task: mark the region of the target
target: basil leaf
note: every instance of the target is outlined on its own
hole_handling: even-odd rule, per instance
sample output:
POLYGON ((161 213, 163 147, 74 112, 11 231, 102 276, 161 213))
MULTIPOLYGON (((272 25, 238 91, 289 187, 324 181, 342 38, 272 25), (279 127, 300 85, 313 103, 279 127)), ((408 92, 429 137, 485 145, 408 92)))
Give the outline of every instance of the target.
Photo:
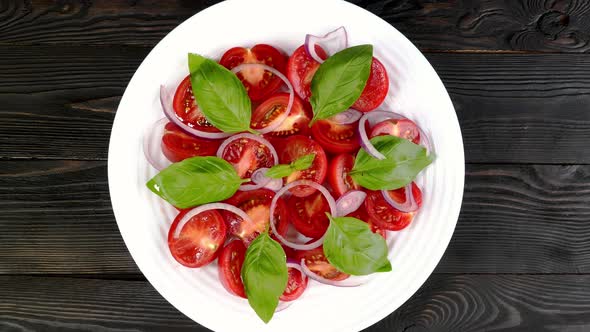
POLYGON ((329 262, 339 270, 348 274, 355 275, 365 275, 377 272, 389 272, 392 268, 387 256, 388 250, 385 240, 379 235, 372 232, 367 223, 355 218, 349 217, 337 217, 335 218, 328 214, 330 222, 324 241, 323 246, 324 252, 329 262))
POLYGON ((232 196, 238 189, 240 185, 249 180, 244 180, 239 177, 232 165, 223 159, 215 157, 192 157, 171 165, 160 172, 147 182, 147 187, 153 192, 175 206, 183 209, 207 203, 223 200, 232 196))
POLYGON ((189 53, 188 58, 193 93, 198 106, 209 122, 219 129, 225 132, 232 133, 247 131, 254 131, 250 128, 251 112, 251 103, 247 93, 243 85, 236 75, 224 67, 214 61, 196 54, 189 53))
POLYGON ((312 166, 312 164, 315 158, 315 154, 308 154, 297 159, 289 164, 279 164, 272 167, 265 173, 265 176, 272 178, 281 178, 286 177, 290 175, 295 171, 300 171, 305 170, 312 166))
POLYGON ((270 321, 278 304, 280 295, 284 292, 287 284, 288 274, 286 263, 286 255, 282 247, 265 232, 261 234, 251 243, 246 252, 241 274, 246 294, 250 305, 261 319, 266 323, 270 321))
POLYGON ((349 108, 360 96, 365 86, 371 71, 372 57, 373 49, 372 45, 360 45, 345 49, 329 57, 325 62, 320 65, 313 78, 311 84, 311 96, 310 101, 314 114, 310 126, 317 120, 328 118, 349 108))
POLYGON ((426 149, 407 140, 394 136, 377 136, 370 140, 377 150, 385 155, 386 159, 380 160, 374 158, 363 149, 359 150, 353 168, 349 174, 357 184, 371 190, 391 190, 400 188, 412 182, 420 171, 421 171, 434 160, 433 154, 427 155, 426 149))

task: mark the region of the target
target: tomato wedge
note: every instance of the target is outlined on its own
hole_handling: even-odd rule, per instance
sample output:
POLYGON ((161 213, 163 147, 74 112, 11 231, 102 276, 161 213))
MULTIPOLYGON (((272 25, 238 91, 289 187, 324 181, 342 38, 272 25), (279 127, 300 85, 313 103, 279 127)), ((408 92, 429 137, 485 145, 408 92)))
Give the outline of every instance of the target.
MULTIPOLYGON (((366 209, 372 221, 380 228, 393 231, 398 231, 407 227, 413 219, 415 212, 404 213, 396 209, 389 204, 387 202, 380 191, 369 191, 365 203, 366 209)), ((397 202, 404 202, 405 198, 405 189, 403 188, 389 191, 389 195, 397 202)), ((420 207, 422 203, 422 196, 421 191, 415 183, 412 183, 412 192, 417 203, 420 207)))
POLYGON ((340 154, 333 158, 330 163, 328 173, 328 181, 335 195, 335 198, 338 198, 348 191, 362 189, 359 185, 355 183, 351 176, 349 174, 350 170, 353 168, 355 160, 355 156, 345 153, 344 154, 340 154))
POLYGON ((292 218, 292 223, 296 230, 307 237, 314 238, 319 238, 325 233, 329 225, 329 220, 325 213, 331 211, 328 203, 324 196, 318 191, 317 191, 306 197, 298 197, 294 195, 290 196, 287 200, 288 209, 292 218))
POLYGON ((401 119, 397 120, 391 119, 390 120, 386 120, 379 123, 374 126, 369 134, 369 138, 372 138, 376 136, 387 135, 391 135, 409 140, 416 144, 420 144, 420 132, 416 124, 412 121, 408 119, 401 119))
POLYGON ((241 276, 241 271, 245 257, 246 248, 241 240, 233 240, 226 245, 220 252, 218 260, 218 275, 221 282, 224 287, 229 292, 234 295, 246 298, 245 290, 241 276))
POLYGON ((288 280, 287 285, 285 290, 279 299, 282 301, 291 301, 295 300, 301 296, 307 287, 308 279, 304 277, 301 271, 292 267, 288 267, 288 280))
POLYGON ((312 127, 312 134, 314 139, 327 151, 333 153, 344 153, 357 151, 360 145, 359 142, 358 123, 348 124, 338 124, 328 120, 318 120, 312 127))
MULTIPOLYGON (((237 47, 232 48, 225 52, 220 60, 220 64, 229 69, 231 69, 243 63, 258 63, 267 65, 275 68, 281 72, 285 72, 287 57, 280 51, 272 46, 265 44, 258 44, 251 48, 237 47)), ((252 101, 261 101, 277 90, 282 85, 282 80, 271 72, 258 68, 247 68, 237 73, 238 78, 242 81, 252 101)))
MULTIPOLYGON (((303 45, 294 51, 288 61, 287 68, 287 76, 294 89, 301 99, 308 102, 311 95, 311 81, 320 64, 316 61, 308 54, 303 45)), ((325 59, 327 58, 327 54, 320 46, 316 45, 316 52, 320 58, 325 59)))
MULTIPOLYGON (((222 211, 230 233, 231 234, 241 239, 247 247, 258 235, 266 230, 270 221, 270 205, 275 193, 273 190, 262 188, 250 191, 239 191, 233 196, 225 201, 227 203, 233 205, 246 212, 253 222, 252 224, 244 222, 242 218, 232 213, 222 211)), ((275 213, 277 231, 284 236, 288 229, 287 209, 284 201, 281 197, 277 202, 277 207, 275 213)), ((273 236, 271 229, 271 236, 273 236)))
POLYGON ((366 85, 358 100, 352 105, 352 108, 364 112, 368 112, 373 110, 380 106, 386 98, 389 88, 389 79, 385 68, 381 62, 375 58, 373 58, 370 75, 366 85))
POLYGON ((268 167, 268 168, 272 167, 275 163, 274 157, 268 147, 255 140, 247 138, 243 138, 241 139, 237 139, 229 143, 224 149, 222 153, 222 158, 232 164, 241 178, 250 178, 253 172, 259 168, 268 167))
POLYGON ((190 210, 184 210, 179 213, 173 222, 169 230, 168 237, 168 245, 171 253, 175 260, 185 266, 194 268, 206 265, 215 259, 226 238, 226 226, 220 213, 213 210, 209 210, 192 217, 184 226, 181 230, 177 239, 174 235, 180 221, 190 210))
POLYGON ((221 143, 221 140, 212 140, 193 136, 187 133, 172 122, 166 124, 164 134, 162 138, 162 153, 172 162, 178 162, 191 157, 198 156, 210 156, 215 155, 217 150, 221 143))
MULTIPOLYGON (((283 164, 288 164, 303 156, 310 154, 316 155, 311 167, 306 170, 294 172, 288 176, 286 182, 290 183, 297 180, 310 180, 321 184, 324 180, 327 172, 327 158, 325 152, 319 144, 307 137, 300 135, 293 135, 284 140, 280 148, 279 160, 283 164)), ((295 187, 290 192, 294 195, 301 197, 309 196, 317 190, 305 187, 295 187)))
MULTIPOLYGON (((312 116, 311 112, 303 103, 299 97, 294 96, 294 101, 290 112, 287 118, 273 131, 266 134, 267 136, 278 137, 283 137, 295 134, 306 134, 308 130, 308 125, 312 116)), ((273 124, 276 119, 288 109, 289 93, 277 93, 266 100, 256 108, 252 116, 251 125, 252 129, 261 129, 273 124)))
POLYGON ((305 251, 298 251, 296 257, 298 261, 304 260, 306 265, 311 271, 320 276, 326 279, 337 281, 347 279, 349 275, 337 270, 334 266, 330 264, 325 256, 322 245, 320 247, 313 249, 305 251))
POLYGON ((193 94, 192 87, 189 75, 180 83, 175 93, 173 101, 173 107, 177 117, 184 123, 191 127, 201 131, 210 132, 221 132, 210 123, 209 123, 205 116, 199 109, 197 105, 193 94))

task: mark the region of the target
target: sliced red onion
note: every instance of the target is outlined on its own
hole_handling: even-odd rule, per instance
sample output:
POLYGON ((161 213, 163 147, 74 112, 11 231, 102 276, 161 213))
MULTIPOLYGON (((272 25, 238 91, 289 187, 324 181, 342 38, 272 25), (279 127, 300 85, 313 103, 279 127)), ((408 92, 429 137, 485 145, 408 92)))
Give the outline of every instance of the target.
POLYGON ((336 202, 336 206, 337 214, 336 216, 345 216, 357 210, 364 202, 367 196, 366 192, 359 190, 352 190, 347 192, 339 198, 336 202))
POLYGON ((217 132, 209 132, 201 131, 189 126, 180 120, 176 114, 174 110, 172 105, 173 103, 174 91, 168 91, 164 85, 160 85, 160 102, 165 115, 172 122, 188 133, 196 136, 211 139, 221 139, 226 138, 232 135, 231 133, 217 132))
POLYGON ((315 182, 307 180, 300 180, 289 183, 276 193, 271 202, 270 211, 270 226, 274 234, 279 240, 283 244, 295 250, 310 250, 321 246, 323 242, 325 234, 321 237, 308 243, 304 244, 290 242, 278 232, 275 223, 275 211, 278 199, 289 190, 295 187, 302 186, 309 186, 319 191, 326 199, 330 208, 330 212, 334 217, 337 214, 336 203, 334 199, 327 189, 321 185, 315 182))
POLYGON ((160 171, 172 164, 165 156, 162 151, 162 138, 165 132, 165 125, 169 122, 167 118, 162 118, 156 122, 149 128, 145 131, 143 139, 143 148, 144 154, 149 163, 157 170, 160 171))
POLYGON ((420 134, 420 144, 424 146, 427 150, 428 153, 430 153, 434 152, 434 147, 431 143, 429 136, 418 126, 417 127, 420 134))
POLYGON ((290 113, 294 102, 294 90, 292 85, 286 76, 284 75, 277 69, 267 65, 258 63, 244 63, 235 67, 231 70, 234 74, 247 68, 259 68, 268 71, 272 73, 278 77, 284 82, 288 89, 289 95, 289 99, 286 111, 282 113, 279 117, 270 123, 267 127, 260 129, 255 129, 261 134, 266 134, 271 132, 280 127, 281 124, 286 120, 290 113))
POLYGON ((265 172, 270 168, 260 168, 258 169, 252 173, 251 180, 252 184, 245 184, 240 186, 238 190, 245 191, 249 191, 259 189, 268 185, 268 184, 272 179, 265 176, 265 172))
POLYGON ((404 187, 405 193, 405 200, 402 204, 397 202, 389 195, 388 190, 381 190, 383 196, 386 201, 394 208, 402 212, 407 213, 417 211, 419 207, 413 195, 412 188, 412 182, 404 187))
POLYGON ((345 111, 337 114, 329 118, 328 120, 335 123, 340 124, 351 124, 357 121, 362 117, 363 113, 359 111, 353 109, 349 109, 345 111))
POLYGON ((193 217, 197 215, 206 211, 213 210, 225 210, 233 213, 242 218, 244 222, 252 224, 253 223, 252 219, 248 216, 246 212, 232 205, 225 203, 209 203, 194 208, 187 213, 179 222, 177 226, 174 234, 174 238, 178 238, 183 228, 188 221, 193 217))
POLYGON ((405 119, 405 117, 401 115, 394 112, 384 111, 375 110, 364 114, 359 121, 359 129, 360 143, 364 150, 368 153, 373 157, 377 159, 382 160, 386 158, 383 154, 376 149, 370 141, 366 131, 366 122, 368 121, 371 126, 383 121, 391 119, 405 119))
POLYGON ((307 52, 313 59, 321 64, 325 61, 320 57, 318 55, 315 50, 315 46, 318 45, 325 49, 329 56, 335 53, 348 47, 348 39, 346 30, 344 27, 340 27, 335 30, 330 32, 322 37, 318 36, 307 34, 305 40, 305 49, 307 52))
POLYGON ((275 192, 281 189, 283 185, 283 180, 282 178, 280 179, 271 179, 271 181, 267 183, 264 187, 271 190, 275 191, 275 192))
POLYGON ((273 157, 275 166, 278 162, 278 156, 276 151, 272 144, 267 140, 260 136, 249 133, 241 133, 232 136, 227 139, 222 143, 218 149, 216 154, 218 158, 223 158, 223 153, 226 147, 231 143, 236 140, 244 139, 248 139, 256 141, 265 146, 269 149, 273 157))
POLYGON ((282 311, 288 308, 292 303, 293 302, 287 301, 288 302, 283 301, 279 301, 279 302, 276 308, 275 309, 275 313, 281 312, 282 311))
POLYGON ((342 287, 356 287, 364 284, 373 278, 369 276, 351 276, 346 279, 337 281, 333 280, 327 279, 315 273, 308 268, 305 264, 305 259, 302 259, 301 263, 301 267, 304 273, 310 278, 321 283, 333 286, 342 287))

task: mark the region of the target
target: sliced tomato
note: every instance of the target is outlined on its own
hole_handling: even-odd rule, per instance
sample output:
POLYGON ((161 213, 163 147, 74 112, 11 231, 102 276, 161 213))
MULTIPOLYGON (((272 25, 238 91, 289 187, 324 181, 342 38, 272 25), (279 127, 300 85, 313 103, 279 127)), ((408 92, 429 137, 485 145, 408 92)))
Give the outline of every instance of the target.
POLYGON ((231 294, 246 298, 243 282, 241 278, 241 271, 245 257, 246 248, 241 240, 233 240, 226 245, 220 252, 218 260, 218 275, 222 284, 231 294))
MULTIPOLYGON (((394 231, 398 231, 407 227, 413 219, 415 212, 405 213, 396 209, 389 204, 387 202, 380 191, 369 191, 365 204, 366 209, 372 221, 380 228, 394 231)), ((403 188, 389 191, 389 196, 398 202, 404 202, 405 198, 405 189, 403 188)), ((422 195, 418 186, 414 183, 412 183, 412 192, 417 203, 420 207, 422 203, 422 195)))
POLYGON ((358 123, 348 124, 338 124, 328 120, 318 120, 312 127, 312 134, 314 139, 327 151, 333 153, 343 153, 357 151, 359 147, 358 123))
POLYGON ((172 122, 166 124, 164 134, 162 138, 162 151, 169 160, 173 162, 178 162, 191 157, 198 156, 211 156, 215 155, 217 150, 221 143, 221 140, 212 140, 193 136, 187 133, 172 122))
MULTIPOLYGON (((320 64, 316 61, 308 54, 303 45, 294 51, 288 61, 287 68, 287 74, 288 78, 299 97, 305 101, 308 102, 311 95, 311 81, 320 64)), ((316 52, 320 58, 325 59, 327 58, 327 54, 320 46, 316 45, 316 52)))
POLYGON ((351 190, 357 190, 361 188, 358 184, 357 185, 349 174, 354 165, 355 159, 353 155, 344 153, 338 155, 332 159, 329 166, 328 181, 334 193, 336 198, 351 190))
MULTIPOLYGON (((303 156, 312 154, 316 156, 310 168, 302 171, 296 171, 287 177, 286 183, 290 183, 297 180, 310 180, 321 184, 324 180, 327 172, 327 158, 325 152, 319 144, 307 137, 300 135, 293 135, 284 140, 279 156, 279 159, 282 164, 288 164, 303 156)), ((301 187, 291 189, 291 193, 300 197, 305 197, 317 191, 313 188, 301 187)))
MULTIPOLYGON (((272 46, 265 44, 258 44, 251 48, 237 47, 232 48, 225 52, 220 60, 220 64, 229 69, 231 69, 243 63, 258 63, 267 65, 275 68, 281 72, 285 72, 287 61, 287 57, 280 51, 272 46)), ((282 85, 282 80, 271 72, 260 68, 247 68, 237 73, 238 78, 242 81, 250 97, 254 101, 260 101, 266 98, 278 89, 282 85)))
POLYGON ((325 233, 329 225, 329 220, 325 212, 330 212, 330 208, 326 198, 318 191, 316 191, 309 196, 303 197, 291 196, 287 199, 287 203, 293 225, 297 231, 306 236, 312 238, 319 238, 325 233))
POLYGON ((177 117, 184 123, 191 127, 201 131, 210 132, 221 132, 209 122, 208 122, 204 114, 199 109, 197 105, 193 94, 192 87, 189 75, 180 83, 175 93, 173 103, 173 107, 177 117))
POLYGON ((364 112, 368 112, 373 110, 380 106, 386 97, 389 89, 389 79, 385 68, 381 62, 377 59, 373 57, 371 68, 371 72, 366 85, 360 97, 351 107, 355 109, 364 112))
MULTIPOLYGON (((227 212, 223 212, 230 234, 231 234, 241 239, 247 247, 258 235, 266 230, 270 221, 270 208, 271 202, 275 194, 272 190, 263 188, 249 191, 239 191, 233 196, 225 201, 229 204, 233 205, 246 212, 252 221, 252 224, 244 222, 242 218, 232 213, 227 212)), ((275 214, 277 230, 281 235, 285 235, 288 229, 287 209, 283 198, 278 199, 275 214)), ((273 235, 271 230, 271 237, 273 235)))
POLYGON ((347 215, 347 216, 356 218, 363 221, 368 224, 372 232, 380 235, 385 239, 387 239, 387 235, 385 230, 377 226, 370 216, 368 214, 365 207, 361 206, 360 208, 355 211, 347 215))
POLYGON ((282 301, 291 301, 295 300, 301 296, 307 287, 308 279, 304 277, 301 271, 292 267, 288 267, 288 281, 285 290, 279 299, 282 301))
POLYGON ((323 245, 319 247, 311 250, 303 251, 298 251, 296 257, 297 261, 305 260, 305 265, 313 272, 322 277, 326 279, 337 281, 343 280, 349 277, 349 275, 337 270, 334 266, 330 264, 325 256, 323 249, 323 245))
POLYGON ((389 119, 381 122, 375 125, 372 129, 368 138, 372 138, 376 136, 387 135, 391 135, 409 140, 418 145, 420 141, 420 132, 416 124, 412 121, 408 119, 398 119, 400 120, 389 119))
POLYGON ((209 263, 215 259, 226 238, 226 226, 220 213, 213 210, 209 210, 192 217, 184 226, 181 230, 177 239, 174 235, 180 220, 191 210, 184 210, 179 213, 173 222, 169 230, 168 237, 168 246, 173 257, 181 264, 188 267, 200 267, 209 263))
MULTIPOLYGON (((299 97, 294 96, 294 101, 288 117, 273 131, 265 135, 275 137, 283 137, 295 134, 306 134, 308 130, 308 125, 312 116, 311 112, 303 103, 299 97)), ((266 100, 256 108, 252 116, 251 125, 252 129, 261 129, 270 125, 274 125, 280 115, 286 113, 289 99, 289 93, 277 93, 266 100)))
POLYGON ((234 140, 227 145, 222 153, 222 158, 232 164, 241 178, 250 178, 253 172, 259 168, 268 167, 268 168, 272 167, 275 163, 274 157, 268 147, 255 140, 247 138, 243 138, 234 140))

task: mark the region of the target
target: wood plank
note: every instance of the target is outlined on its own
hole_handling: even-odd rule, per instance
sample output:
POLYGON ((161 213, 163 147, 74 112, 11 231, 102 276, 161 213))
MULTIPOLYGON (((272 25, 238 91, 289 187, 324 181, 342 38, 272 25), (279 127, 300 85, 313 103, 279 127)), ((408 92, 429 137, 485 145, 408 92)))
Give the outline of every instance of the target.
MULTIPOLYGON (((400 1, 378 0, 353 0, 352 2, 378 15, 397 28, 419 47, 426 50, 489 50, 561 52, 587 52, 590 48, 590 36, 587 32, 590 25, 590 4, 584 0, 564 1, 514 1, 492 0, 475 2, 446 0, 442 1, 424 0, 400 1)), ((23 44, 127 44, 153 46, 171 30, 191 15, 220 1, 199 0, 195 1, 157 0, 132 1, 126 0, 104 1, 57 1, 44 0, 36 2, 1 0, 0 8, 0 44, 16 43, 23 44)))
MULTIPOLYGON (((564 163, 579 164, 590 163, 590 152, 587 148, 590 133, 590 55, 562 55, 556 54, 534 55, 478 54, 463 55, 429 53, 428 58, 441 76, 451 95, 461 124, 465 147, 466 161, 472 163, 564 163)), ((147 50, 133 47, 101 48, 57 47, 0 47, 0 133, 0 158, 83 159, 106 159, 111 126, 118 103, 125 87, 147 50)))
MULTIPOLYGON (((433 275, 417 293, 399 309, 364 332, 391 331, 507 331, 511 330, 528 331, 587 331, 590 326, 590 276, 568 275, 544 275, 532 276, 510 275, 433 275)), ((190 320, 171 306, 145 281, 113 281, 63 278, 21 277, 0 277, 0 292, 3 296, 0 305, 1 312, 0 329, 10 331, 47 330, 72 331, 76 330, 96 331, 132 329, 136 331, 209 331, 190 320)))
MULTIPOLYGON (((518 165, 467 165, 464 202, 459 222, 452 241, 437 271, 443 273, 590 273, 590 166, 518 165)), ((109 199, 105 163, 89 161, 0 161, 0 219, 0 274, 128 274, 133 275, 139 273, 121 238, 112 213, 109 199)))

